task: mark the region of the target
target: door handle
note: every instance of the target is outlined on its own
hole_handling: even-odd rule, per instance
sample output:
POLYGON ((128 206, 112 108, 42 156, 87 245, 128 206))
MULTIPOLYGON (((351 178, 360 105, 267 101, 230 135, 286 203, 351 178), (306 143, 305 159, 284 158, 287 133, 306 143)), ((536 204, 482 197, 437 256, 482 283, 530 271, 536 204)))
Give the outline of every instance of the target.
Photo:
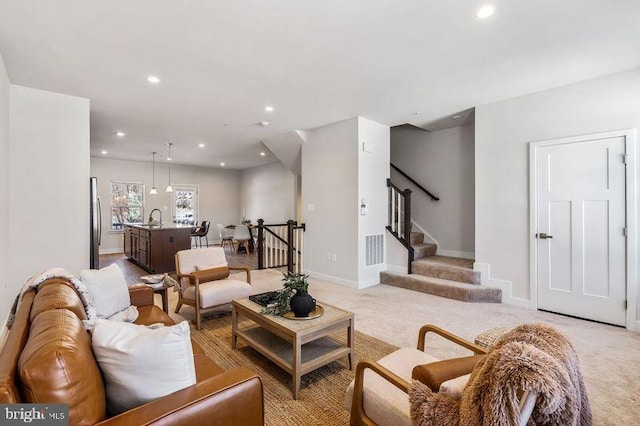
POLYGON ((545 233, 539 233, 535 235, 537 236, 536 237, 540 239, 551 239, 554 237, 551 235, 549 235, 545 233))

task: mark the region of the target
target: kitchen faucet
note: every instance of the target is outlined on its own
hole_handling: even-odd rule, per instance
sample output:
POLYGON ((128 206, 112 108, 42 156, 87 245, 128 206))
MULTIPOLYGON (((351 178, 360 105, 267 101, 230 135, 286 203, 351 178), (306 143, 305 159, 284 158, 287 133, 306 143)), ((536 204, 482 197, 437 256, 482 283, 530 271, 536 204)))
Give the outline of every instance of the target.
POLYGON ((156 211, 158 211, 160 215, 159 225, 162 226, 163 223, 162 218, 162 212, 160 209, 156 208, 151 211, 148 222, 149 222, 149 225, 152 225, 154 222, 153 213, 156 211))

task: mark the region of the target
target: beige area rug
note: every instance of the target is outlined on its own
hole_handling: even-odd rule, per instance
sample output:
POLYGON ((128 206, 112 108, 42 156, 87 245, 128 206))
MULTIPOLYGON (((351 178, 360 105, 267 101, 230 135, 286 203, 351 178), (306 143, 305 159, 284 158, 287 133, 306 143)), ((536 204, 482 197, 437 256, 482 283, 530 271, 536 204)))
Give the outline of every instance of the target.
MULTIPOLYGON (((299 400, 294 400, 292 394, 292 377, 248 346, 240 339, 236 350, 231 350, 231 316, 226 314, 221 316, 206 319, 200 332, 192 329, 192 336, 210 357, 225 370, 240 366, 245 366, 255 371, 262 379, 264 391, 266 424, 275 426, 286 425, 347 425, 349 421, 349 411, 345 409, 345 391, 354 376, 354 371, 349 370, 347 358, 333 362, 302 377, 299 400)), ((393 351, 396 347, 362 333, 355 332, 355 347, 354 370, 357 362, 363 359, 378 359, 393 351)), ((345 332, 332 335, 342 341, 346 341, 345 332)))

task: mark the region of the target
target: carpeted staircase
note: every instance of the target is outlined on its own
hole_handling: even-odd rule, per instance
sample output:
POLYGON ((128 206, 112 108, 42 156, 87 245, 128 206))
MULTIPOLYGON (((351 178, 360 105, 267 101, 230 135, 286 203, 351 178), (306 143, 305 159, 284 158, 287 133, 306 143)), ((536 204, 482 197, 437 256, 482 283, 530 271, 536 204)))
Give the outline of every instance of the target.
POLYGON ((480 273, 473 270, 473 260, 436 256, 437 245, 424 242, 424 234, 419 232, 411 232, 411 244, 414 249, 414 260, 412 264, 412 274, 398 274, 385 271, 380 274, 381 283, 394 286, 423 292, 452 299, 468 302, 478 302, 501 303, 501 289, 493 288, 480 285, 480 273))

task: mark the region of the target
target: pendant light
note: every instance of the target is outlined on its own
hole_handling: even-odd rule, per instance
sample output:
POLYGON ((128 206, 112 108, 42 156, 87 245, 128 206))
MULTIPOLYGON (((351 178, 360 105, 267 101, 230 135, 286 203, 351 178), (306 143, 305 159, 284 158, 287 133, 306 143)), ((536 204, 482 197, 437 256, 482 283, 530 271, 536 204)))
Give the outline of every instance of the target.
POLYGON ((157 190, 155 186, 155 155, 158 153, 154 151, 155 152, 152 152, 153 157, 152 160, 153 180, 153 185, 149 192, 150 195, 156 195, 158 194, 157 190))
POLYGON ((169 181, 166 190, 167 193, 171 193, 173 192, 173 188, 171 182, 171 146, 174 144, 170 142, 167 143, 168 146, 168 150, 169 154, 167 159, 169 163, 169 181))

